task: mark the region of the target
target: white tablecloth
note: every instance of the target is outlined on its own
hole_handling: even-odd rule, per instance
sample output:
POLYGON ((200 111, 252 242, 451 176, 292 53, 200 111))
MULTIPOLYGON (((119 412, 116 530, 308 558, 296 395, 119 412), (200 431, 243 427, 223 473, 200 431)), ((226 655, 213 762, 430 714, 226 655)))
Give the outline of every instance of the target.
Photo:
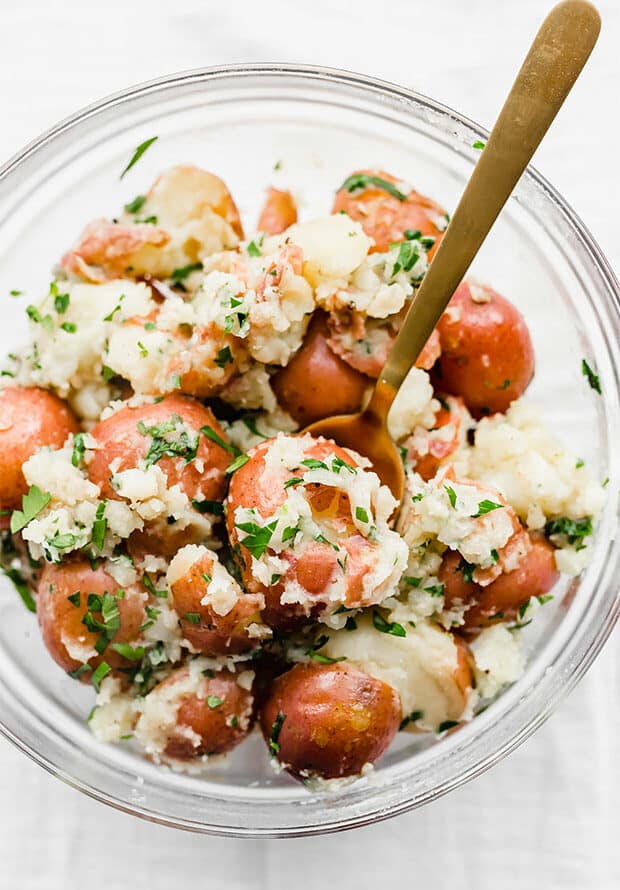
MULTIPOLYGON (((390 822, 344 835, 296 841, 237 841, 194 836, 150 825, 107 809, 52 779, 4 741, 0 741, 0 887, 10 890, 168 890, 169 886, 261 890, 326 885, 344 890, 369 886, 511 890, 527 886, 556 890, 611 890, 620 886, 618 713, 620 635, 616 633, 584 681, 546 726, 494 770, 436 804, 390 822)), ((180 69, 241 61, 309 62, 356 69, 412 86, 490 125, 529 41, 550 4, 545 0, 393 0, 383 5, 362 0, 272 0, 212 3, 207 0, 108 0, 96 4, 77 0, 3 0, 0 24, 0 81, 3 85, 0 159, 7 157, 43 129, 84 104, 131 83, 180 69)), ((620 71, 620 4, 615 0, 599 0, 605 29, 586 76, 579 83, 537 158, 537 164, 586 220, 616 268, 620 268, 617 90, 620 71)))

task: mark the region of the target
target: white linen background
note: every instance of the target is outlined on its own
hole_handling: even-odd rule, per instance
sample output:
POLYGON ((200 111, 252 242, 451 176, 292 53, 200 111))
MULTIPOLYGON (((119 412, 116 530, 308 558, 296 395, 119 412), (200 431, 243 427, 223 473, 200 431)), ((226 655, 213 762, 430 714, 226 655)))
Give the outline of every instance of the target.
MULTIPOLYGON (((286 841, 245 841, 200 837, 145 823, 91 801, 47 775, 10 745, 0 739, 0 888, 25 890, 153 890, 193 884, 236 890, 271 890, 328 884, 339 888, 417 886, 512 890, 527 886, 549 890, 609 890, 620 886, 618 737, 620 733, 618 631, 583 682, 541 731, 492 771, 429 807, 369 828, 323 838, 286 841)), ((546 0, 395 0, 383 5, 363 0, 271 0, 213 3, 208 0, 90 0, 1 0, 0 75, 2 102, 0 157, 2 161, 45 128, 89 102, 135 82, 180 69, 245 61, 282 61, 316 63, 353 69, 409 85, 490 126, 539 22, 552 4, 546 0)), ((620 2, 599 0, 604 32, 583 81, 579 83, 535 161, 538 167, 557 186, 593 231, 616 269, 620 268, 618 145, 618 82, 620 75, 620 2)))

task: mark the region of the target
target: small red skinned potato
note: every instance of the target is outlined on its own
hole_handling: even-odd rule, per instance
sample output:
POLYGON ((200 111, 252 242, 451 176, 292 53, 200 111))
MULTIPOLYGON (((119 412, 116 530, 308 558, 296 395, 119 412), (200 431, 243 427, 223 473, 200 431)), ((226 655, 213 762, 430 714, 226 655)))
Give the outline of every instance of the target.
POLYGON ((247 671, 236 674, 228 670, 195 672, 193 666, 177 668, 145 697, 141 716, 136 726, 135 735, 138 742, 155 761, 191 761, 206 756, 226 753, 243 741, 252 727, 254 703, 252 688, 253 672, 247 671))
POLYGON ((264 607, 264 598, 262 594, 244 593, 234 579, 220 563, 214 553, 206 548, 191 545, 178 552, 170 566, 167 577, 171 591, 175 610, 178 614, 183 635, 197 652, 207 655, 221 655, 238 654, 252 649, 259 645, 262 630, 266 629, 262 622, 261 611, 264 607))
POLYGON ((266 606, 262 614, 265 624, 279 630, 293 630, 325 609, 332 610, 339 604, 349 608, 358 608, 380 600, 397 581, 399 561, 402 557, 402 540, 394 533, 378 525, 375 535, 365 536, 352 519, 351 502, 344 478, 335 473, 335 484, 342 478, 342 485, 304 481, 316 464, 329 472, 326 462, 339 462, 343 472, 352 475, 364 472, 351 454, 331 441, 306 435, 302 436, 279 437, 261 443, 250 452, 249 459, 232 477, 227 504, 227 528, 246 591, 264 594, 266 606), (291 480, 295 487, 292 497, 301 497, 309 509, 309 517, 320 529, 320 533, 287 527, 286 514, 278 511, 288 504, 291 480), (255 538, 256 526, 275 514, 272 529, 260 532, 265 545, 255 538), (387 561, 374 584, 368 583, 377 567, 387 561), (277 556, 276 566, 271 569, 260 559, 277 556), (272 548, 272 537, 278 534, 282 537, 276 548, 272 548), (288 469, 284 454, 293 462, 288 469))
POLYGON ((356 667, 342 663, 328 665, 308 663, 297 665, 275 680, 260 712, 260 722, 263 734, 272 754, 297 778, 316 776, 327 779, 358 775, 366 764, 375 762, 386 749, 397 731, 401 720, 400 696, 390 686, 356 667))
POLYGON ((28 489, 21 467, 39 447, 46 446, 60 448, 70 435, 80 431, 77 420, 69 408, 62 400, 52 393, 40 388, 8 387, 0 391, 0 510, 18 509, 21 505, 21 499, 28 489))
POLYGON ((513 571, 503 573, 487 586, 482 586, 466 579, 464 572, 467 568, 458 553, 453 551, 446 554, 438 575, 440 581, 444 584, 445 608, 450 609, 461 604, 468 605, 464 615, 464 625, 459 629, 473 631, 486 626, 499 616, 507 620, 516 618, 519 607, 527 602, 531 597, 544 595, 550 591, 559 578, 554 556, 554 548, 542 535, 529 532, 530 547, 513 571))
POLYGON ((302 426, 332 415, 352 413, 360 409, 364 393, 370 381, 368 377, 353 368, 335 353, 328 344, 329 332, 326 314, 318 309, 313 317, 301 347, 285 367, 278 371, 271 379, 271 384, 281 406, 302 426))
MULTIPOLYGON (((144 590, 135 586, 120 591, 118 583, 100 567, 93 570, 87 560, 79 559, 61 564, 46 564, 38 584, 37 614, 44 642, 52 658, 67 672, 77 671, 86 663, 94 670, 103 660, 112 668, 130 667, 132 663, 115 650, 114 644, 134 644, 140 636, 140 627, 145 621, 145 603, 148 597, 144 590)), ((89 683, 93 674, 89 671, 81 671, 80 678, 89 683)))
MULTIPOLYGON (((209 409, 190 397, 171 395, 154 404, 144 404, 134 407, 127 405, 94 426, 92 432, 99 445, 88 467, 89 479, 101 487, 102 498, 122 499, 111 483, 110 463, 118 461, 116 474, 136 468, 141 460, 159 468, 167 478, 167 488, 177 484, 190 501, 222 501, 226 485, 225 470, 231 460, 231 455, 225 446, 226 436, 209 409), (195 436, 199 436, 197 449, 194 454, 195 436)), ((147 523, 144 532, 133 534, 131 549, 140 552, 157 552, 165 542, 167 554, 172 555, 184 544, 191 543, 196 536, 189 526, 166 525, 165 519, 147 523)))
POLYGON ((270 235, 278 235, 297 222, 297 208, 292 194, 288 191, 270 187, 258 221, 257 229, 270 235))
POLYGON ((439 245, 447 220, 446 211, 431 199, 413 190, 402 191, 404 184, 392 175, 380 170, 364 170, 353 173, 346 181, 351 183, 352 189, 342 188, 336 193, 332 213, 344 211, 354 220, 359 222, 367 235, 376 241, 370 252, 387 251, 391 243, 403 241, 405 230, 418 230, 425 236, 434 236, 436 240, 428 255, 430 260, 439 245), (399 193, 399 197, 374 182, 369 178, 385 182, 399 193), (353 187, 358 183, 360 187, 353 187))
POLYGON ((476 416, 506 411, 510 404, 524 393, 534 374, 534 350, 528 329, 523 317, 513 304, 486 285, 461 282, 437 326, 442 344, 436 383, 439 389, 462 397, 470 411, 476 416))

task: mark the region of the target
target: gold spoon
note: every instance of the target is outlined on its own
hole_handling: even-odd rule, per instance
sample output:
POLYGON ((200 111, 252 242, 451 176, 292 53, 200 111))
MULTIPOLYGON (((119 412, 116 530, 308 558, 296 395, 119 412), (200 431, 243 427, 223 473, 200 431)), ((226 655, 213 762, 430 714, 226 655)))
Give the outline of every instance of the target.
POLYGON ((354 449, 369 458, 382 481, 389 486, 397 499, 401 502, 404 489, 404 473, 401 457, 387 430, 388 411, 402 382, 417 358, 524 170, 562 105, 586 62, 597 40, 601 22, 597 11, 587 0, 565 0, 554 7, 543 23, 519 72, 432 262, 416 294, 367 406, 360 414, 329 417, 309 425, 304 432, 333 439, 340 445, 354 449))

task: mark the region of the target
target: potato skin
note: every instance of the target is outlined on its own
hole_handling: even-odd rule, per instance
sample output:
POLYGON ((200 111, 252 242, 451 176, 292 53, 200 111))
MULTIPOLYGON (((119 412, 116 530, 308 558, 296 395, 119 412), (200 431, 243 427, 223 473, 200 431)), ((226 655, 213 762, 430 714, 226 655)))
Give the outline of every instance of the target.
POLYGON ((53 393, 40 388, 7 387, 0 391, 0 510, 20 509, 22 496, 28 489, 21 467, 39 447, 46 446, 59 449, 71 434, 79 432, 78 421, 66 403, 53 393))
MULTIPOLYGON (((376 241, 370 252, 388 251, 390 243, 403 241, 405 230, 419 230, 423 235, 436 237, 436 241, 428 255, 430 260, 438 247, 443 234, 437 226, 437 218, 446 216, 445 210, 431 199, 415 191, 410 192, 405 201, 401 201, 381 188, 371 185, 363 189, 350 193, 345 188, 337 191, 331 213, 344 211, 353 219, 359 222, 367 235, 376 241)), ((355 171, 354 175, 359 173, 377 176, 397 186, 400 180, 390 174, 380 170, 355 171)))
POLYGON ((438 388, 463 398, 468 408, 476 417, 505 411, 513 401, 523 394, 534 374, 534 353, 529 331, 523 317, 513 304, 490 288, 461 282, 437 326, 441 343, 441 353, 436 381, 438 388), (482 295, 486 301, 482 302, 473 299, 472 292, 482 295))
MULTIPOLYGON (((100 445, 88 467, 90 480, 101 486, 102 497, 120 499, 110 482, 110 462, 120 458, 119 472, 135 467, 147 455, 152 440, 150 436, 141 434, 138 428, 140 421, 148 428, 169 421, 176 413, 196 434, 204 426, 210 426, 220 438, 226 441, 226 436, 210 410, 192 398, 176 394, 163 398, 160 402, 132 407, 128 405, 94 426, 91 432, 100 445)), ((199 472, 195 460, 186 464, 183 457, 162 457, 156 464, 167 476, 169 487, 178 483, 189 499, 195 498, 199 488, 206 500, 222 500, 225 489, 225 470, 231 460, 230 453, 201 433, 196 459, 204 461, 204 473, 199 472)))
POLYGON ((220 615, 208 604, 200 603, 206 592, 207 583, 202 575, 212 576, 214 561, 213 556, 207 553, 191 565, 188 572, 171 585, 171 590, 175 609, 178 614, 183 634, 197 652, 207 655, 224 655, 237 654, 248 651, 256 647, 259 641, 248 636, 248 626, 252 624, 262 624, 261 609, 264 604, 264 596, 254 593, 242 594, 227 615, 220 615), (194 623, 186 618, 187 614, 199 615, 199 623, 194 623))
POLYGON ((445 607, 449 609, 458 602, 469 604, 464 616, 464 624, 459 630, 474 632, 492 623, 500 614, 505 620, 515 619, 519 608, 533 596, 540 596, 550 591, 559 578, 554 556, 555 548, 542 535, 529 532, 530 547, 515 570, 500 575, 489 585, 483 586, 465 580, 462 571, 458 568, 462 560, 458 553, 450 552, 445 556, 438 575, 439 579, 445 586, 445 607))
MULTIPOLYGON (((293 549, 284 551, 279 555, 290 565, 284 578, 272 586, 266 586, 253 576, 251 555, 240 540, 235 523, 235 511, 237 507, 253 508, 263 516, 272 515, 288 496, 283 483, 293 475, 302 476, 308 471, 303 465, 293 473, 283 468, 278 474, 265 473, 265 457, 271 444, 267 441, 254 448, 249 461, 232 476, 228 497, 227 524, 229 538, 241 570, 244 587, 250 592, 264 594, 266 607, 263 611, 263 620, 271 627, 286 632, 294 630, 315 616, 325 602, 323 594, 333 573, 342 571, 338 565, 338 554, 329 543, 313 542, 300 556, 293 549), (316 601, 317 606, 305 611, 301 605, 279 603, 285 580, 295 579, 316 601)), ((352 520, 348 498, 345 493, 329 486, 317 485, 308 497, 314 515, 330 522, 333 528, 332 539, 337 540, 342 552, 347 554, 346 585, 347 605, 355 606, 363 591, 364 576, 370 569, 369 561, 374 557, 373 545, 358 532, 352 520)), ((321 460, 334 453, 355 468, 356 462, 348 452, 328 440, 316 439, 304 451, 305 457, 321 460)))
MULTIPOLYGON (((184 697, 177 712, 177 723, 169 738, 163 756, 178 760, 189 760, 206 755, 226 753, 234 748, 247 736, 252 724, 251 714, 253 707, 253 693, 238 685, 235 674, 227 670, 220 670, 212 677, 205 677, 201 681, 200 697, 193 693, 184 697), (222 703, 213 707, 208 706, 209 696, 216 696, 222 703), (191 738, 183 728, 188 728, 199 737, 199 742, 191 738)), ((187 678, 189 668, 181 668, 164 680, 160 686, 173 684, 187 678)))
POLYGON ((400 698, 391 687, 356 667, 342 663, 328 665, 309 663, 298 664, 275 680, 260 712, 260 722, 264 738, 269 746, 273 739, 279 747, 277 758, 294 777, 318 776, 324 778, 337 778, 359 774, 366 763, 373 763, 386 749, 398 729, 401 718, 400 698), (279 713, 285 716, 278 734, 277 730, 279 713))
POLYGON ((271 377, 271 384, 279 403, 302 427, 327 416, 352 413, 360 409, 364 393, 370 381, 366 375, 356 370, 334 352, 327 343, 330 336, 326 314, 319 309, 314 314, 302 345, 286 366, 271 377))
MULTIPOLYGON (((456 397, 448 396, 435 416, 434 424, 428 440, 428 450, 426 454, 419 454, 412 443, 408 449, 408 457, 417 473, 426 481, 434 478, 441 466, 458 448, 461 440, 461 429, 467 415, 463 399, 456 397), (446 440, 441 434, 433 436, 433 432, 440 430, 450 424, 454 425, 454 434, 451 440, 446 440)), ((411 443, 415 442, 414 436, 411 443)))
MULTIPOLYGON (((91 631, 81 622, 87 611, 87 594, 103 595, 106 591, 114 596, 119 589, 119 584, 100 567, 93 570, 87 560, 79 559, 59 564, 45 564, 38 586, 37 613, 44 642, 50 654, 57 664, 66 671, 74 671, 83 664, 84 660, 73 657, 68 650, 67 645, 83 646, 85 650, 92 649, 100 636, 99 632, 91 631), (67 598, 80 591, 80 605, 74 604, 67 598)), ((133 644, 140 635, 140 627, 145 621, 146 591, 136 586, 124 589, 124 596, 117 599, 120 616, 120 628, 110 642, 133 644)), ((86 661, 94 670, 103 660, 113 668, 129 667, 131 663, 119 655, 109 644, 103 654, 89 657, 86 661)), ((90 682, 91 673, 87 672, 80 678, 85 682, 90 682)), ((101 620, 101 613, 94 613, 96 618, 101 620)))
POLYGON ((270 187, 258 220, 257 229, 270 235, 280 234, 289 227, 297 222, 297 208, 291 192, 270 187))

